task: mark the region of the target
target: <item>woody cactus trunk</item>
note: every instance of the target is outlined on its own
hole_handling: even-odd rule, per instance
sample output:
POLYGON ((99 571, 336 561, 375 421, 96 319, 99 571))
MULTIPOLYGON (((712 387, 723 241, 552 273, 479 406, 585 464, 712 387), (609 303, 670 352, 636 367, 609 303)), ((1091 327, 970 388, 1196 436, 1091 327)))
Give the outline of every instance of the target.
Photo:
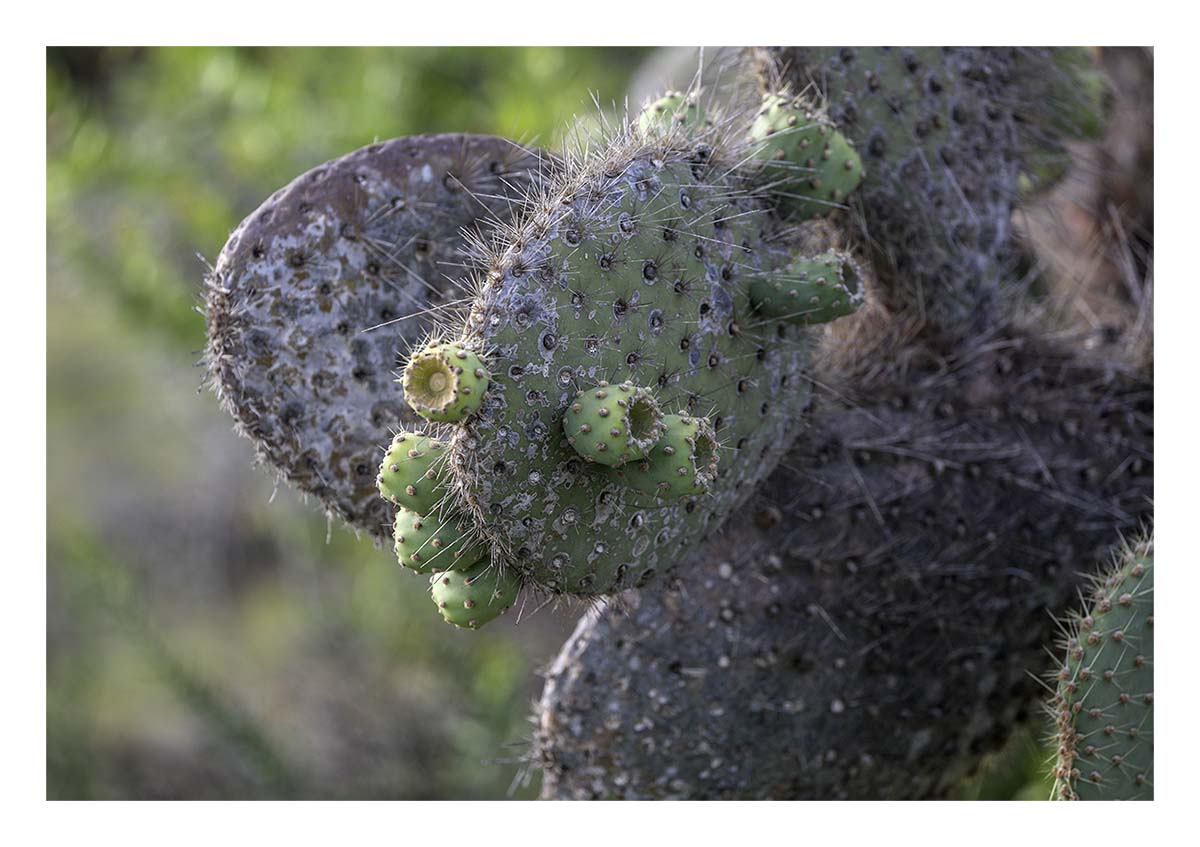
POLYGON ((236 229, 208 281, 209 367, 218 396, 269 465, 349 525, 390 543, 401 565, 429 577, 432 601, 449 624, 476 630, 514 606, 546 595, 593 605, 549 671, 537 716, 533 758, 545 771, 545 797, 939 797, 1034 713, 1050 614, 1062 611, 1087 567, 1151 513, 1153 408, 1150 363, 1092 349, 1079 334, 1041 319, 1020 272, 1028 263, 1011 225, 1019 199, 1049 189, 1070 138, 1099 132, 1110 95, 1086 51, 1069 49, 779 48, 745 51, 720 97, 700 84, 661 96, 589 144, 553 155, 484 136, 421 136, 375 145, 298 177, 236 229))

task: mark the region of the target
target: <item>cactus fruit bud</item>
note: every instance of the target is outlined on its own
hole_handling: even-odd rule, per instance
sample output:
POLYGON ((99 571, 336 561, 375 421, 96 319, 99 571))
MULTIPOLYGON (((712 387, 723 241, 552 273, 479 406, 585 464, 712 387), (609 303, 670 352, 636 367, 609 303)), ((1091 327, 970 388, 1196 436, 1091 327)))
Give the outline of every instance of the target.
POLYGON ((490 560, 486 558, 463 570, 435 573, 431 579, 432 596, 445 620, 459 627, 475 629, 489 622, 512 607, 520 588, 519 578, 509 569, 502 573, 492 566, 490 560))
POLYGON ((809 325, 824 323, 855 312, 864 300, 863 286, 856 266, 848 255, 834 250, 815 258, 798 260, 780 271, 763 275, 752 283, 750 291, 751 298, 759 312, 767 316, 809 325))
POLYGON ((436 570, 446 571, 459 570, 472 565, 487 554, 486 548, 480 542, 472 540, 469 525, 463 517, 459 516, 443 521, 434 516, 424 517, 408 509, 399 508, 394 524, 394 549, 401 564, 419 573, 430 573, 436 570))
POLYGON ((1066 658, 1054 675, 1058 690, 1049 707, 1055 723, 1058 758, 1054 769, 1055 785, 1053 799, 1153 799, 1153 694, 1154 662, 1153 635, 1153 540, 1146 540, 1119 551, 1115 567, 1096 581, 1090 608, 1076 620, 1065 645, 1066 658))
POLYGON ((407 403, 419 414, 432 422, 457 422, 478 411, 490 380, 490 374, 476 353, 458 344, 432 344, 412 355, 400 381, 404 389, 407 403))
POLYGON ((429 515, 443 498, 445 491, 442 479, 447 453, 445 444, 423 433, 400 432, 394 438, 381 464, 376 486, 385 500, 421 515, 429 515))
POLYGON ((661 97, 645 106, 637 119, 638 130, 644 136, 668 132, 675 127, 696 128, 702 125, 706 120, 705 110, 698 104, 699 90, 693 90, 686 94, 676 91, 668 91, 661 97))
POLYGON ((645 459, 633 462, 613 472, 628 486, 638 491, 668 499, 706 494, 716 477, 718 458, 717 442, 712 426, 707 418, 675 414, 663 418, 664 433, 645 459))
POLYGON ((764 163, 762 178, 767 181, 770 193, 779 198, 779 206, 801 219, 824 216, 845 203, 846 199, 862 182, 864 174, 860 156, 850 143, 827 118, 813 111, 801 99, 791 100, 775 93, 764 97, 761 109, 750 130, 751 141, 756 144, 755 156, 764 163))
POLYGON ((577 392, 563 416, 563 426, 569 444, 586 460, 610 466, 616 466, 645 456, 662 434, 662 413, 650 390, 627 382, 614 385, 602 381, 596 387, 577 392))

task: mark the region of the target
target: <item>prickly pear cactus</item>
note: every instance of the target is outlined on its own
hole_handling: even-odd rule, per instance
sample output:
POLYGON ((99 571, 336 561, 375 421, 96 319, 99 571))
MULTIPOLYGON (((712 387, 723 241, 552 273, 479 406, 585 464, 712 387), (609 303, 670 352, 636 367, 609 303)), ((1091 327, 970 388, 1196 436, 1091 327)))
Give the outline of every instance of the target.
POLYGON ((461 628, 476 629, 511 609, 521 588, 517 574, 494 567, 486 558, 464 570, 450 571, 434 574, 431 580, 433 598, 445 620, 461 628))
POLYGON ((837 251, 832 251, 814 258, 797 260, 771 277, 757 280, 751 286, 750 297, 760 314, 806 324, 827 323, 839 317, 852 314, 864 301, 865 293, 859 270, 850 255, 837 251))
POLYGON ((394 523, 394 550, 401 564, 421 574, 437 571, 461 570, 474 564, 487 556, 487 550, 474 538, 470 523, 461 517, 443 518, 435 514, 424 516, 405 508, 399 508, 394 523))
POLYGON ((377 486, 380 496, 394 505, 409 509, 419 515, 426 516, 432 514, 446 497, 449 483, 447 469, 448 451, 445 443, 434 436, 421 432, 401 431, 395 435, 380 465, 377 486))
POLYGON ((677 127, 700 127, 710 122, 700 101, 700 91, 696 89, 686 92, 670 91, 645 106, 639 115, 636 124, 639 131, 646 135, 652 136, 668 132, 677 127))
POLYGON ((1121 549, 1111 570, 1096 579, 1089 608, 1074 618, 1065 646, 1065 659, 1055 676, 1057 692, 1049 707, 1054 718, 1058 758, 1054 770, 1056 799, 1153 800, 1153 691, 1154 665, 1153 540, 1149 539, 1121 549))
POLYGON ((744 136, 684 123, 669 121, 662 132, 629 131, 569 167, 498 240, 487 274, 456 338, 467 348, 485 352, 493 378, 479 410, 450 435, 455 492, 493 544, 494 560, 545 590, 575 594, 605 594, 644 584, 667 569, 754 488, 798 433, 810 393, 806 374, 811 338, 805 327, 755 311, 750 287, 783 272, 794 255, 788 238, 744 181, 735 164, 746 159, 744 136), (665 497, 659 486, 629 485, 618 468, 643 458, 660 436, 659 414, 705 420, 706 448, 687 485, 667 485, 665 497))
POLYGON ((706 494, 716 479, 719 464, 717 440, 708 419, 683 415, 669 415, 663 421, 663 434, 646 458, 628 463, 613 472, 624 484, 636 490, 668 501, 690 496, 700 496, 706 494))
POLYGON ((841 208, 849 196, 861 183, 864 175, 860 156, 844 135, 838 132, 831 120, 813 108, 812 102, 803 97, 791 97, 773 93, 766 95, 750 131, 751 140, 756 142, 755 156, 764 162, 762 177, 771 181, 772 195, 789 214, 805 219, 829 214, 833 209, 841 208))
POLYGON ((438 422, 457 422, 477 411, 490 381, 490 375, 477 354, 458 344, 429 345, 411 356, 401 379, 401 384, 410 407, 427 420, 438 422))
POLYGON ((1069 91, 1071 70, 1059 66, 1060 51, 1041 48, 780 47, 759 52, 761 84, 767 91, 815 89, 831 118, 862 155, 866 174, 855 205, 862 210, 858 229, 871 251, 881 299, 892 312, 917 312, 926 323, 953 331, 974 331, 991 321, 1015 262, 1010 221, 1026 159, 1055 146, 1063 131, 1051 117, 1059 112, 1050 93, 1069 91))
POLYGON ((371 145, 305 173, 273 195, 234 230, 206 281, 207 351, 209 381, 241 433, 253 441, 260 460, 274 467, 281 479, 316 497, 329 512, 383 540, 392 535, 392 513, 375 489, 376 472, 391 433, 406 425, 426 424, 406 404, 394 378, 410 348, 429 333, 438 315, 467 294, 443 271, 466 261, 464 231, 510 215, 514 198, 528 192, 544 166, 542 159, 505 139, 470 135, 435 135, 399 139, 371 145))

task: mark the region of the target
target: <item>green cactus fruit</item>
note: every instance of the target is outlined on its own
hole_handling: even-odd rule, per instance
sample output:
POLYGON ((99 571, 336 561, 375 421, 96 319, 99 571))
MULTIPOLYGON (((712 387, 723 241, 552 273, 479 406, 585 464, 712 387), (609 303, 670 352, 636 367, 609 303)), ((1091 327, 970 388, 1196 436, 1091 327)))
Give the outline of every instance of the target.
POLYGON ((406 399, 411 408, 426 419, 437 422, 457 422, 476 412, 481 404, 490 379, 490 374, 478 355, 460 344, 431 344, 411 356, 400 381, 404 389, 406 399))
POLYGON ((445 571, 460 570, 473 564, 487 555, 487 548, 473 537, 469 522, 460 514, 442 521, 435 515, 423 516, 403 507, 398 510, 394 524, 394 550, 401 564, 419 573, 430 573, 436 570, 445 571))
POLYGON ((751 285, 750 296, 759 312, 770 317, 811 325, 825 323, 854 312, 864 301, 864 291, 859 273, 853 261, 847 254, 836 251, 830 251, 816 258, 799 260, 790 264, 778 273, 756 279, 751 285))
MULTIPOLYGON (((826 223, 785 224, 770 214, 738 166, 749 154, 742 134, 714 127, 650 136, 631 131, 588 155, 574 158, 546 191, 532 199, 516 225, 502 234, 459 336, 474 349, 488 349, 493 378, 482 408, 459 426, 451 444, 455 489, 498 555, 530 584, 553 593, 596 596, 641 586, 671 569, 704 532, 715 528, 773 466, 800 429, 811 388, 805 377, 812 343, 806 327, 755 315, 748 292, 753 281, 787 266, 802 236, 816 253, 831 247, 832 230, 826 223), (579 390, 603 382, 651 387, 663 415, 709 416, 713 429, 743 460, 723 464, 706 497, 655 503, 620 481, 605 464, 580 457, 623 456, 613 448, 598 452, 579 442, 579 390)), ((612 435, 589 420, 590 435, 612 435)))
POLYGON ((844 205, 848 196, 862 183, 864 173, 860 156, 844 135, 839 132, 828 118, 814 110, 803 99, 768 93, 764 98, 760 111, 750 129, 750 137, 755 146, 755 157, 764 162, 760 180, 764 181, 771 195, 788 214, 803 219, 823 216, 844 205))
POLYGON ((1096 581, 1090 610, 1076 619, 1066 643, 1066 658, 1056 674, 1057 691, 1049 707, 1055 721, 1057 749, 1054 796, 1058 799, 1153 799, 1153 539, 1122 548, 1112 569, 1096 581))
POLYGON ((706 494, 716 479, 718 463, 718 445, 712 426, 707 418, 684 415, 668 415, 663 420, 664 433, 645 459, 614 469, 613 473, 626 485, 638 491, 667 499, 706 494))
POLYGON ((614 385, 602 380, 596 387, 577 391, 575 398, 563 415, 563 427, 568 442, 585 461, 611 466, 621 465, 630 460, 643 458, 662 435, 662 413, 650 390, 627 382, 614 385))
POLYGON ((508 568, 502 573, 486 558, 463 570, 436 573, 431 577, 432 596, 445 620, 459 627, 475 629, 491 621, 511 608, 521 587, 520 579, 508 568))
POLYGON ((676 128, 693 128, 701 126, 708 120, 705 111, 699 104, 699 90, 692 90, 685 94, 677 91, 668 91, 661 97, 645 106, 639 115, 636 124, 639 131, 644 135, 659 134, 669 132, 676 128))
POLYGON ((376 486, 385 500, 421 515, 430 515, 446 495, 446 481, 449 476, 445 474, 447 451, 445 443, 424 433, 402 431, 395 436, 381 464, 376 486))

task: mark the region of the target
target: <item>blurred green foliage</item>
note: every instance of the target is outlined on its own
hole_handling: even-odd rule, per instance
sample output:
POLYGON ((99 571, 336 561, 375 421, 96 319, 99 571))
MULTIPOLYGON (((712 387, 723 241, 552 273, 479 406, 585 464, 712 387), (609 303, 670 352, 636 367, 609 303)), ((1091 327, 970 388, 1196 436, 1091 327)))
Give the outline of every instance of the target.
MULTIPOLYGON (((484 637, 445 626, 434 612, 422 581, 402 574, 387 552, 325 523, 315 510, 251 466, 251 452, 201 385, 202 372, 193 366, 204 341, 199 281, 231 229, 268 195, 304 170, 378 139, 419 132, 480 131, 553 146, 575 116, 620 99, 645 50, 629 48, 209 49, 76 49, 48 50, 47 149, 48 305, 48 796, 52 798, 488 798, 536 796, 537 778, 525 779, 530 700, 541 690, 536 669, 550 659, 571 629, 573 615, 546 611, 492 624, 484 637)), ((1041 796, 1036 744, 1026 739, 963 789, 967 797, 1041 796)))
POLYGON ((430 604, 423 581, 406 576, 386 552, 335 527, 251 464, 251 452, 201 385, 195 363, 205 338, 200 301, 202 275, 234 225, 276 189, 307 169, 378 139, 413 133, 461 131, 502 134, 527 142, 555 144, 573 115, 592 111, 591 95, 618 100, 644 51, 634 49, 497 48, 481 49, 71 49, 47 53, 48 433, 50 443, 78 448, 50 451, 48 462, 48 796, 55 798, 218 797, 488 798, 535 795, 537 780, 522 780, 530 702, 541 687, 535 668, 550 659, 572 626, 572 616, 544 612, 494 625, 486 639, 445 626, 430 604))

